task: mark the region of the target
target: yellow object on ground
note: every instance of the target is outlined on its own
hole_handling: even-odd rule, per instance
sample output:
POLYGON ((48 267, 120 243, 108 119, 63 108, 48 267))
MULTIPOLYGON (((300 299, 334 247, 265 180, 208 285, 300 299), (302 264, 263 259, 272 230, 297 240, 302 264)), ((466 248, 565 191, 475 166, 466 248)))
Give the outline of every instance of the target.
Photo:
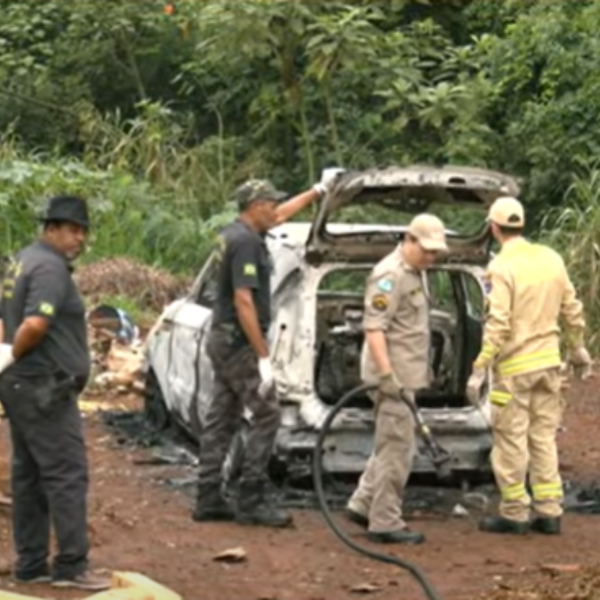
MULTIPOLYGON (((88 596, 83 600, 182 600, 181 596, 167 588, 147 577, 138 573, 130 572, 113 572, 111 582, 111 589, 88 596)), ((0 590, 0 600, 43 600, 38 597, 28 596, 0 590)))

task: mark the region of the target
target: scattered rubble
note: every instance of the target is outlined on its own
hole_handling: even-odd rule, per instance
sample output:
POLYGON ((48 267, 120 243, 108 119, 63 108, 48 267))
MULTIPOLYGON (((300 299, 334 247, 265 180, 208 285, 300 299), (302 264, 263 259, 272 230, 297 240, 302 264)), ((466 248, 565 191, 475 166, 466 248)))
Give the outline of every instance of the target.
POLYGON ((213 560, 221 562, 233 563, 244 562, 247 558, 247 554, 246 550, 242 547, 236 547, 229 549, 225 550, 214 556, 213 560))
POLYGON ((102 305, 90 311, 88 318, 88 335, 93 364, 92 385, 101 390, 112 388, 123 393, 132 392, 141 393, 143 389, 143 384, 140 378, 143 358, 142 351, 142 343, 140 339, 138 330, 123 311, 106 305, 102 305))

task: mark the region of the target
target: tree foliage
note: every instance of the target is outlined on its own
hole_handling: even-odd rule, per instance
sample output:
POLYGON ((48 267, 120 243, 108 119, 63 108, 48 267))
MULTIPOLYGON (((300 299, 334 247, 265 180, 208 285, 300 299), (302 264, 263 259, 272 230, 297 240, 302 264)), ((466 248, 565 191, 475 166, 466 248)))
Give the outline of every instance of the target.
MULTIPOLYGON (((206 234, 206 220, 226 210, 231 189, 247 176, 267 176, 288 191, 307 187, 326 166, 364 167, 418 162, 467 164, 505 170, 521 178, 534 225, 549 206, 559 206, 578 166, 597 154, 599 142, 600 42, 594 32, 600 17, 600 2, 421 0, 290 1, 106 0, 102 3, 73 0, 0 0, 0 133, 6 157, 31 164, 32 178, 41 164, 52 164, 58 173, 68 163, 89 174, 93 190, 98 172, 105 172, 111 181, 127 181, 138 187, 130 193, 124 219, 131 219, 130 227, 172 232, 179 227, 192 246, 206 234), (140 215, 140 206, 151 199, 152 208, 140 215)), ((15 183, 15 163, 4 163, 5 209, 21 216, 25 202, 36 202, 49 191, 42 184, 27 188, 15 183)), ((189 265, 162 247, 148 258, 180 267, 189 265)), ((102 194, 116 194, 110 185, 102 194)))

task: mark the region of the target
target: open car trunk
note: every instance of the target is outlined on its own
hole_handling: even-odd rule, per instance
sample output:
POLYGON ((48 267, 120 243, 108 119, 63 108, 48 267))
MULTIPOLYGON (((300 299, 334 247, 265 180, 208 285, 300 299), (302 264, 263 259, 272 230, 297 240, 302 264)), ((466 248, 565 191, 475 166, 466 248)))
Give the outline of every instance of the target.
MULTIPOLYGON (((305 259, 312 264, 319 264, 324 261, 366 261, 381 258, 400 242, 403 234, 375 225, 372 230, 363 228, 359 231, 336 233, 328 229, 328 225, 341 209, 350 205, 366 205, 374 203, 401 213, 416 214, 424 212, 435 212, 435 206, 485 210, 499 197, 506 195, 517 196, 520 190, 516 181, 508 175, 494 171, 467 167, 431 167, 418 165, 406 167, 392 167, 362 171, 345 171, 338 175, 329 193, 323 200, 315 217, 307 242, 305 259)), ((487 261, 491 239, 486 224, 475 235, 463 236, 448 231, 449 260, 474 264, 481 264, 487 261)))

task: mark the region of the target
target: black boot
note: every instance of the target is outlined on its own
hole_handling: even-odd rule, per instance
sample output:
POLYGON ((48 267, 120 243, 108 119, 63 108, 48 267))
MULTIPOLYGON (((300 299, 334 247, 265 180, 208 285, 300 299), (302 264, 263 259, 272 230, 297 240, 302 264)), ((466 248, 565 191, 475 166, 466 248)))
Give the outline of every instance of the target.
POLYGON ((479 521, 479 530, 492 533, 513 534, 521 535, 528 533, 530 527, 529 522, 522 522, 516 521, 499 516, 488 516, 479 521))
POLYGON ((407 528, 386 532, 368 532, 367 537, 371 542, 386 544, 419 544, 425 542, 425 536, 419 532, 413 531, 407 528))
POLYGON ((238 507, 236 517, 236 521, 242 524, 261 525, 269 527, 286 527, 292 523, 292 517, 287 511, 281 510, 276 508, 266 493, 264 482, 243 482, 239 487, 238 507))
POLYGON ((192 515, 193 521, 227 521, 234 520, 235 514, 233 510, 222 496, 221 489, 219 484, 213 484, 209 485, 199 485, 196 502, 192 515))
POLYGON ((549 535, 557 535, 561 533, 561 517, 535 517, 531 524, 531 529, 536 532, 549 535))

